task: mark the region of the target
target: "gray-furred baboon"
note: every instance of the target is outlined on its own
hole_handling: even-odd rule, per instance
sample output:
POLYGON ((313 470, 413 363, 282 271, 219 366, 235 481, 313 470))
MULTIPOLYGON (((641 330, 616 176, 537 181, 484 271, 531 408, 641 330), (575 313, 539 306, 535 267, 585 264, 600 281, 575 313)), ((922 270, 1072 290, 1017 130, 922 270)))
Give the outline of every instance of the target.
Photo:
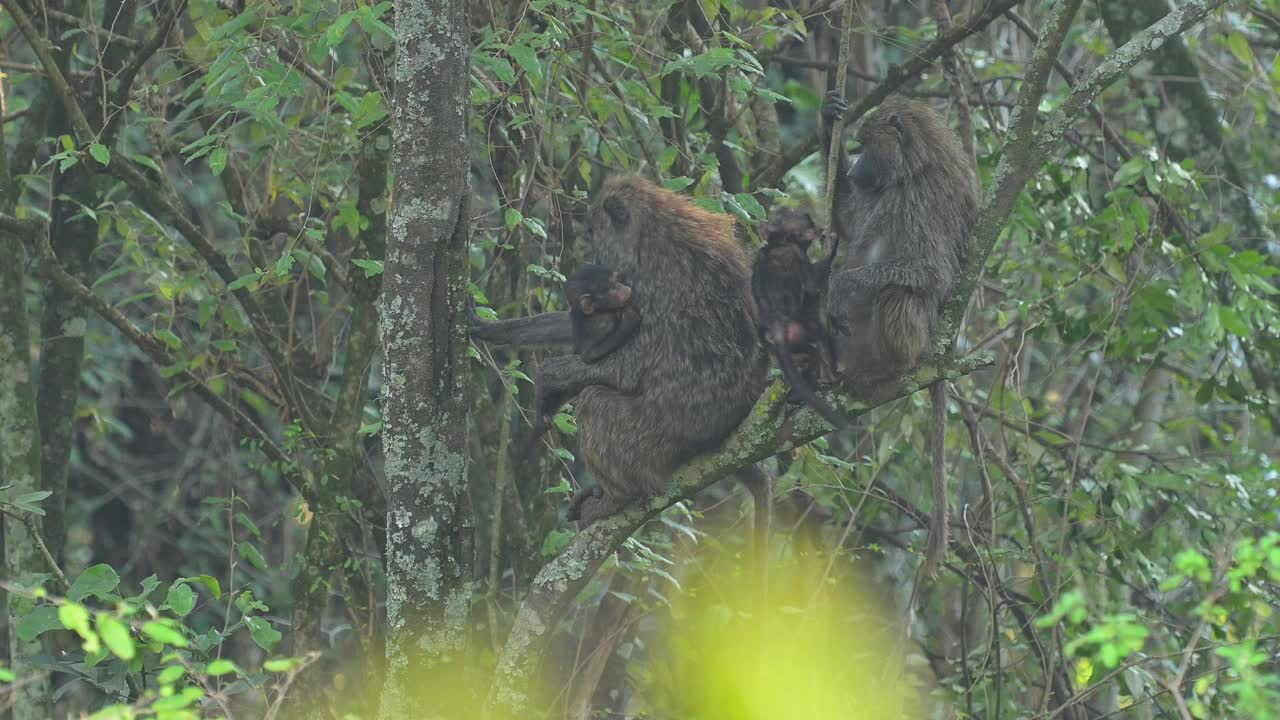
MULTIPOLYGON (((836 333, 838 352, 851 388, 863 393, 914 368, 926 355, 944 303, 958 279, 970 233, 976 221, 980 190, 973 168, 958 139, 942 117, 923 103, 896 96, 886 99, 860 128, 861 155, 851 168, 841 152, 836 192, 835 225, 846 254, 843 262, 828 281, 828 312, 833 324, 845 331, 836 333)), ((934 575, 946 551, 947 515, 944 473, 945 388, 941 380, 929 389, 933 411, 931 433, 934 507, 924 566, 927 573, 934 575)), ((830 148, 832 122, 848 107, 838 92, 831 92, 823 105, 823 146, 830 148)))
MULTIPOLYGON (((632 176, 607 180, 589 212, 586 234, 594 261, 625 274, 634 292, 632 299, 643 319, 633 339, 592 364, 573 354, 549 359, 537 370, 540 383, 584 386, 576 402, 580 451, 599 484, 599 491, 578 497, 579 518, 585 525, 615 512, 628 500, 657 494, 667 486, 674 470, 697 454, 716 448, 741 422, 764 389, 769 363, 756 335, 747 253, 734 238, 732 218, 699 209, 687 198, 632 176)), ((568 313, 548 313, 515 320, 471 325, 473 338, 523 345, 566 345, 573 337, 568 313)), ((753 490, 760 511, 760 493, 753 490)))

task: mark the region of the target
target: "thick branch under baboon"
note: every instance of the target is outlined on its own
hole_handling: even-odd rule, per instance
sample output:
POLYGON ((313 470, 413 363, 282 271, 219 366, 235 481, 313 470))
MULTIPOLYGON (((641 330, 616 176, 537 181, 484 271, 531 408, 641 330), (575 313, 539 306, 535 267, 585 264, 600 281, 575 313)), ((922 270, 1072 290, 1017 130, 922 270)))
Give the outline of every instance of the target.
MULTIPOLYGON (((498 664, 490 705, 518 712, 530 701, 525 683, 535 673, 544 644, 572 600, 591 579, 600 565, 643 524, 675 503, 691 497, 718 480, 784 450, 806 444, 832 430, 812 409, 803 406, 789 414, 780 409, 786 402, 786 385, 774 382, 742 424, 718 451, 696 458, 677 471, 669 488, 659 495, 628 506, 616 514, 596 522, 581 531, 561 554, 544 566, 535 577, 517 615, 498 664)), ((923 389, 940 379, 957 379, 991 363, 987 357, 973 356, 945 366, 926 364, 867 401, 858 401, 842 393, 828 393, 825 398, 844 415, 855 418, 873 408, 923 389)))

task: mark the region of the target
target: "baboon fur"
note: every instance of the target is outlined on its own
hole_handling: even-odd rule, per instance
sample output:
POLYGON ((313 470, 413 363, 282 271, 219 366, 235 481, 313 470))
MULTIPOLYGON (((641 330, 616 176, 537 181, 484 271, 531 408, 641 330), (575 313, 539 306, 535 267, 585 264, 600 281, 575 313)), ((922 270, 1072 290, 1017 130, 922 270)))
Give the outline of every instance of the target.
MULTIPOLYGON (((605 183, 588 216, 586 234, 594 261, 625 274, 633 290, 633 300, 643 320, 634 339, 591 365, 572 355, 550 358, 536 371, 536 382, 551 388, 575 384, 585 386, 576 402, 580 451, 602 491, 583 499, 579 518, 585 525, 615 512, 630 499, 654 495, 667 487, 674 470, 697 454, 717 448, 744 418, 764 389, 769 361, 756 335, 748 255, 734 237, 732 218, 700 209, 687 198, 636 177, 614 177, 605 183)), ((551 313, 502 323, 487 323, 472 335, 493 341, 538 345, 569 339, 568 313, 551 313)))
MULTIPOLYGON (((850 170, 841 152, 834 223, 847 254, 828 284, 828 313, 833 324, 844 331, 834 333, 846 380, 853 391, 861 394, 914 368, 926 356, 945 301, 958 281, 981 195, 975 172, 958 138, 941 116, 921 102, 895 96, 886 99, 858 131, 863 153, 850 170)), ((948 528, 948 501, 945 474, 945 384, 939 380, 930 387, 931 416, 930 435, 933 506, 929 537, 922 569, 926 575, 935 575, 946 555, 948 528)), ((844 111, 844 99, 831 92, 823 106, 825 145, 829 149, 831 120, 844 111)))
MULTIPOLYGON (((968 239, 976 219, 979 197, 977 177, 957 137, 940 115, 923 103, 892 95, 865 121, 858 135, 863 152, 850 171, 842 152, 838 177, 835 222, 846 255, 829 282, 829 313, 833 321, 848 332, 836 333, 837 349, 848 377, 858 390, 898 376, 916 366, 924 358, 943 303, 958 279, 968 239)), ((823 116, 833 116, 830 95, 823 116)))

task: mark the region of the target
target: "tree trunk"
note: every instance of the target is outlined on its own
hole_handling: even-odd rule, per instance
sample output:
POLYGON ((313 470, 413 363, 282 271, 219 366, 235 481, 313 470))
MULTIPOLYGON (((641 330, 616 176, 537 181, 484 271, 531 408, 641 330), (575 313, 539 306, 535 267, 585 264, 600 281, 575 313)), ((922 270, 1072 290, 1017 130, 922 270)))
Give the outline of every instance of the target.
POLYGON ((408 0, 396 5, 393 187, 383 286, 383 433, 388 494, 387 531, 387 671, 381 705, 381 718, 448 717, 454 701, 453 717, 467 706, 458 684, 458 664, 465 655, 469 622, 473 523, 466 494, 468 407, 466 391, 468 337, 465 330, 469 223, 468 129, 470 40, 468 0, 408 0))
MULTIPOLYGON (((41 490, 40 446, 28 320, 25 304, 24 279, 25 255, 21 242, 9 233, 0 233, 0 285, 0 484, 7 485, 2 497, 10 499, 41 490)), ((10 593, 8 600, 8 653, 10 665, 18 677, 10 696, 13 720, 44 720, 53 716, 48 672, 26 665, 21 658, 45 654, 41 639, 23 640, 17 632, 18 619, 30 610, 33 600, 10 593)), ((6 515, 3 519, 5 580, 17 587, 31 586, 32 574, 48 571, 35 540, 22 520, 6 515)), ((12 208, 14 186, 10 179, 3 140, 0 136, 0 208, 12 208)), ((40 533, 41 518, 35 516, 32 527, 40 533)))

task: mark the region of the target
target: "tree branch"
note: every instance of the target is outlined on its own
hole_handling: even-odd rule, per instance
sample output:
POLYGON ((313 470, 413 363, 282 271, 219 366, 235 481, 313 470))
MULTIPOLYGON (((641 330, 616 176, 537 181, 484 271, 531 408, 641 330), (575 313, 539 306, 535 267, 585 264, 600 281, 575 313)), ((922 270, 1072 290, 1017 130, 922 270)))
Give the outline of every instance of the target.
MULTIPOLYGON (((1192 0, 1174 10, 1110 54, 1072 90, 1066 101, 1043 123, 1038 133, 1030 134, 1050 67, 1058 51, 1048 52, 1045 43, 1052 39, 1053 19, 1043 35, 1033 56, 1033 64, 1043 64, 1034 75, 1028 70, 1028 77, 1038 80, 1040 92, 1028 92, 1026 82, 1020 93, 1012 122, 1000 160, 993 174, 993 181, 983 200, 961 280, 956 291, 947 303, 944 323, 953 327, 964 312, 977 281, 980 269, 994 246, 1019 194, 1028 179, 1042 164, 1083 112, 1095 101, 1102 91, 1145 57, 1158 49, 1165 40, 1183 32, 1205 18, 1212 11, 1225 4, 1226 0, 1192 0)), ((1055 7, 1055 12, 1069 4, 1079 5, 1076 0, 1068 0, 1055 7)))
MULTIPOLYGON (((526 683, 534 674, 541 659, 544 644, 572 600, 590 580, 601 563, 647 521, 677 502, 692 496, 719 479, 787 449, 803 445, 831 431, 831 427, 806 405, 790 413, 779 411, 785 403, 785 384, 775 381, 741 425, 716 452, 696 458, 677 471, 667 492, 627 506, 619 513, 599 521, 581 531, 560 555, 543 567, 535 577, 517 615, 498 664, 494 686, 489 701, 492 706, 519 714, 531 702, 526 683)), ((847 395, 827 392, 826 399, 839 411, 852 418, 863 414, 873 408, 923 389, 940 379, 954 379, 993 363, 987 356, 970 356, 948 365, 924 365, 895 384, 886 386, 870 401, 860 402, 847 395)))
MULTIPOLYGON (((890 67, 884 80, 850 107, 844 114, 846 126, 851 125, 898 88, 917 77, 947 50, 983 29, 1008 9, 1017 5, 1020 0, 993 0, 976 15, 957 20, 951 30, 940 34, 934 41, 915 54, 907 62, 890 67)), ((753 174, 753 186, 758 188, 775 186, 790 169, 817 150, 816 137, 787 148, 771 162, 753 174)))

